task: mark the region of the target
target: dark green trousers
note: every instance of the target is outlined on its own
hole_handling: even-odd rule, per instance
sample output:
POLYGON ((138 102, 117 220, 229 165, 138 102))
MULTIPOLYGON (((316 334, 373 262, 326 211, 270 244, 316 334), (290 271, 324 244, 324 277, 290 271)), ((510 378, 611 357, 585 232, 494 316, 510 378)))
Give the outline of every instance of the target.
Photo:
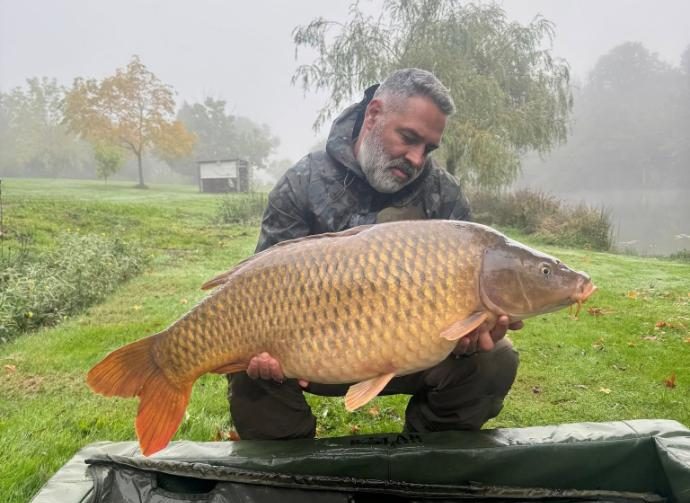
MULTIPOLYGON (((503 401, 514 381, 519 361, 518 355, 507 338, 498 342, 492 351, 457 357, 453 355, 434 367, 417 373, 395 378, 384 388, 381 395, 404 394, 411 395, 406 411, 405 431, 421 432, 455 430, 478 430, 488 420, 498 415, 503 406, 503 401)), ((230 409, 236 430, 242 439, 280 439, 313 438, 316 430, 316 419, 305 399, 304 392, 325 396, 343 396, 350 385, 326 385, 313 383, 305 390, 298 385, 296 380, 287 380, 281 384, 269 380, 251 379, 245 372, 230 375, 229 393, 230 409)))

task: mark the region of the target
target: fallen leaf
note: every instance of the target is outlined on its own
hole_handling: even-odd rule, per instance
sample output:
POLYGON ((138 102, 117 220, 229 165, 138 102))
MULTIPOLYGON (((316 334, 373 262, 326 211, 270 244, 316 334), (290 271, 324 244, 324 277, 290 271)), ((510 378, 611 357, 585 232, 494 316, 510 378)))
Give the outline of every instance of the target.
POLYGON ((600 337, 598 340, 591 344, 594 349, 600 350, 600 351, 604 349, 604 342, 603 338, 600 337))
POLYGON ((648 335, 643 337, 643 340, 653 341, 657 341, 658 339, 658 337, 656 336, 648 335))
POLYGON ((359 432, 360 428, 357 424, 351 424, 349 427, 350 433, 352 434, 356 434, 359 432))
POLYGON ((16 366, 14 365, 8 364, 4 366, 5 370, 8 374, 11 373, 15 373, 16 371, 16 366))
POLYGON ((574 387, 581 389, 587 389, 589 388, 585 385, 581 384, 575 384, 574 387))
POLYGON ((672 372, 672 373, 668 378, 664 379, 664 383, 666 387, 671 388, 675 388, 676 384, 676 376, 675 372, 672 372))
POLYGON ((233 441, 238 441, 240 440, 240 436, 239 435, 235 430, 231 430, 228 434, 227 436, 228 440, 233 441))
POLYGON ((633 290, 628 292, 627 292, 626 296, 631 299, 637 299, 638 295, 638 292, 633 290))
POLYGON ((631 347, 636 347, 636 343, 631 341, 632 342, 628 342, 628 346, 631 347))
POLYGON ((368 411, 368 412, 371 416, 376 417, 380 416, 381 413, 379 407, 375 405, 371 407, 370 407, 368 411))
POLYGON ((602 316, 614 313, 614 311, 612 310, 608 310, 603 308, 597 307, 591 306, 593 307, 588 308, 587 312, 591 315, 594 316, 602 316))
POLYGON ((600 392, 605 394, 609 394, 611 393, 611 389, 602 387, 599 390, 600 392))
POLYGON ((667 322, 663 321, 657 321, 655 325, 656 328, 662 328, 670 325, 667 322))
POLYGON ((142 309, 142 306, 140 305, 136 305, 132 306, 132 308, 134 311, 138 311, 142 309))
POLYGON ((184 298, 180 300, 180 304, 188 304, 188 300, 185 298, 184 298))
POLYGON ((619 366, 615 364, 611 366, 613 367, 612 368, 619 371, 626 371, 627 369, 627 367, 619 366))
POLYGON ((542 392, 542 388, 539 386, 533 386, 531 389, 533 394, 539 394, 542 392))
POLYGON ((690 337, 688 337, 684 339, 684 341, 685 343, 689 343, 690 345, 690 337))

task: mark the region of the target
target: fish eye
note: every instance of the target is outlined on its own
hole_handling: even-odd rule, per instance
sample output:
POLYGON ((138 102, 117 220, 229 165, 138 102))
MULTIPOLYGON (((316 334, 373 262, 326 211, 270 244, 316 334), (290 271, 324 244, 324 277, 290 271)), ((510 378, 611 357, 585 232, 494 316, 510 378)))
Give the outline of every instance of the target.
POLYGON ((540 271, 543 276, 547 278, 550 277, 551 273, 551 269, 549 265, 545 264, 541 264, 540 267, 540 271))

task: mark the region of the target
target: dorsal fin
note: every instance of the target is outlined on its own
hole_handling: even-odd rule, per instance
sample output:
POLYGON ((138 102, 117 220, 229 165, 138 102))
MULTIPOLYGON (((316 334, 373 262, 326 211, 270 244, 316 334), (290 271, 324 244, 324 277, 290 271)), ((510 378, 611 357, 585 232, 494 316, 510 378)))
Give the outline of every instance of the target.
POLYGON ((319 240, 326 238, 339 238, 353 236, 362 233, 375 225, 373 223, 368 225, 363 225, 337 232, 331 232, 306 236, 284 241, 277 243, 271 247, 245 259, 236 264, 233 268, 215 277, 204 283, 201 287, 202 290, 208 290, 219 286, 227 282, 229 278, 243 268, 249 265, 259 258, 274 252, 278 249, 298 244, 307 241, 319 240))

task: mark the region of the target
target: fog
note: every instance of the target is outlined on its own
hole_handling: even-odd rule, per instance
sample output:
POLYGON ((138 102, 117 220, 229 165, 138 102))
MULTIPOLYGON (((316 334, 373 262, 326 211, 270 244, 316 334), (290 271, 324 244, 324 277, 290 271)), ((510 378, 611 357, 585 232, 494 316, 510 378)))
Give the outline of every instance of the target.
MULTIPOLYGON (((268 126, 280 142, 271 157, 297 161, 327 134, 328 125, 316 132, 311 128, 317 113, 329 98, 325 93, 306 93, 289 82, 298 64, 312 61, 314 55, 302 51, 297 61, 291 35, 293 29, 319 16, 343 22, 348 16, 349 1, 302 0, 293 2, 261 0, 246 2, 215 0, 186 1, 176 0, 102 0, 22 1, 0 0, 0 91, 7 92, 33 77, 55 78, 60 85, 69 86, 75 77, 101 78, 124 66, 136 53, 151 71, 175 89, 178 104, 201 102, 208 97, 227 102, 229 112, 268 126)), ((499 2, 510 18, 525 24, 539 14, 556 23, 552 52, 569 63, 574 87, 584 90, 598 59, 625 42, 638 42, 667 65, 678 68, 684 50, 690 45, 690 1, 672 0, 662 2, 622 0, 580 0, 576 2, 545 0, 517 0, 499 2)), ((539 183, 539 187, 569 197, 607 205, 614 210, 621 241, 641 243, 635 249, 644 252, 666 252, 690 246, 674 236, 690 235, 690 210, 687 205, 689 186, 657 187, 661 190, 676 190, 671 197, 661 194, 659 201, 678 200, 679 204, 663 211, 672 212, 674 223, 658 244, 640 242, 650 232, 631 226, 625 207, 645 187, 618 188, 609 195, 585 185, 563 190, 554 177, 541 174, 565 168, 562 150, 545 156, 540 160, 526 152, 525 173, 519 184, 539 183)), ((373 15, 381 10, 382 1, 362 1, 360 6, 373 15)), ((679 133, 690 142, 690 130, 679 133)), ((665 215, 659 214, 650 220, 659 222, 665 215)), ((659 206, 649 202, 650 212, 659 206)), ((576 95, 575 121, 578 112, 576 95)), ((569 169, 580 169, 571 163, 569 169)))

